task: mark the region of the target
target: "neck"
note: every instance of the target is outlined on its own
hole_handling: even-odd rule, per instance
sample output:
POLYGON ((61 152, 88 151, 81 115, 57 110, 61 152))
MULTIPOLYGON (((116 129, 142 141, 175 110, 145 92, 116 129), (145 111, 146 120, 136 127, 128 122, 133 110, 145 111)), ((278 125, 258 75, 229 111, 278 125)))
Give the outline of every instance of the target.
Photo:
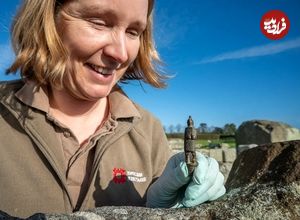
POLYGON ((65 90, 60 90, 53 88, 51 90, 49 99, 51 112, 52 111, 59 112, 65 116, 74 118, 80 117, 82 118, 91 116, 99 115, 105 115, 107 107, 107 97, 105 97, 95 101, 81 100, 76 98, 72 96, 65 90))
POLYGON ((89 126, 93 125, 92 127, 99 126, 108 114, 108 106, 107 97, 102 98, 95 101, 81 100, 76 98, 72 96, 65 90, 59 90, 52 88, 50 94, 49 93, 50 112, 53 116, 61 122, 68 126, 72 129, 72 127, 82 126, 86 125, 89 126))
POLYGON ((65 125, 70 128, 76 137, 80 144, 84 143, 100 126, 107 116, 109 111, 107 97, 102 98, 96 101, 89 101, 76 99, 67 92, 63 90, 52 89, 50 93, 49 93, 50 113, 54 118, 65 125))

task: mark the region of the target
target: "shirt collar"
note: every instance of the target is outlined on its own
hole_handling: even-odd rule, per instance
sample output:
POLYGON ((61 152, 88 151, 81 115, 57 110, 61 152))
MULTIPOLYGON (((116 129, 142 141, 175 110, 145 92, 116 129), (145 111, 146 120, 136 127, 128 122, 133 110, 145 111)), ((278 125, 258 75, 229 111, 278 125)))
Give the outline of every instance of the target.
MULTIPOLYGON (((21 89, 15 94, 18 99, 25 104, 29 106, 37 109, 47 113, 49 112, 49 105, 48 90, 47 86, 40 86, 36 83, 32 81, 27 81, 21 89)), ((125 118, 129 118, 134 117, 141 118, 140 114, 134 103, 129 99, 120 87, 116 85, 109 95, 110 112, 112 116, 116 119, 125 118)))
POLYGON ((116 85, 108 97, 109 98, 110 108, 112 116, 116 118, 116 119, 121 118, 127 118, 134 117, 141 118, 141 116, 136 106, 127 96, 121 88, 117 85, 116 85))
POLYGON ((38 84, 32 81, 27 81, 22 88, 18 91, 17 91, 15 95, 20 101, 29 106, 37 109, 47 113, 49 112, 49 104, 48 91, 47 86, 38 86, 38 84))

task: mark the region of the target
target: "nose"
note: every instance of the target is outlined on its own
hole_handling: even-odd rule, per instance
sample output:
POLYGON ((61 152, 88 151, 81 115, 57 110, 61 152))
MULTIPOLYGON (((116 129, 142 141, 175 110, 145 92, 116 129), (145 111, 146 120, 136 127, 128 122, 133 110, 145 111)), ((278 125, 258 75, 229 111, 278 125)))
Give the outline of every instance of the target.
POLYGON ((105 55, 109 57, 113 62, 117 62, 119 64, 125 63, 128 59, 128 54, 126 40, 126 34, 121 31, 117 31, 119 32, 113 32, 111 35, 111 39, 109 43, 105 46, 103 50, 105 55))

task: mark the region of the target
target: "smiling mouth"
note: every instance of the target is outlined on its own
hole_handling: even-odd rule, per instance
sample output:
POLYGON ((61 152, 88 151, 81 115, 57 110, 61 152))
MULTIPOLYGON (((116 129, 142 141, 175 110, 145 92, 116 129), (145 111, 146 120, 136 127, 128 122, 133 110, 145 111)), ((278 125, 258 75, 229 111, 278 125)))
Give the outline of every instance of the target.
POLYGON ((101 67, 93 64, 88 63, 87 65, 92 69, 99 74, 106 76, 112 75, 113 74, 113 70, 108 68, 101 67))

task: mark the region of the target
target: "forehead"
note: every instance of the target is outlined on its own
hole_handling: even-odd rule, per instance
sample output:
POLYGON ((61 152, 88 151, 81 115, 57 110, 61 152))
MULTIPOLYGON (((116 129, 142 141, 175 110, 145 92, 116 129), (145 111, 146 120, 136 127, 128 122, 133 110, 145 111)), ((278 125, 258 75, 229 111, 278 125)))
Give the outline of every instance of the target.
POLYGON ((148 12, 148 0, 69 0, 71 1, 66 1, 66 2, 63 7, 66 7, 67 9, 74 10, 82 12, 88 12, 90 11, 102 13, 103 12, 108 12, 113 13, 121 17, 124 19, 129 18, 127 19, 144 20, 146 21, 148 12))

